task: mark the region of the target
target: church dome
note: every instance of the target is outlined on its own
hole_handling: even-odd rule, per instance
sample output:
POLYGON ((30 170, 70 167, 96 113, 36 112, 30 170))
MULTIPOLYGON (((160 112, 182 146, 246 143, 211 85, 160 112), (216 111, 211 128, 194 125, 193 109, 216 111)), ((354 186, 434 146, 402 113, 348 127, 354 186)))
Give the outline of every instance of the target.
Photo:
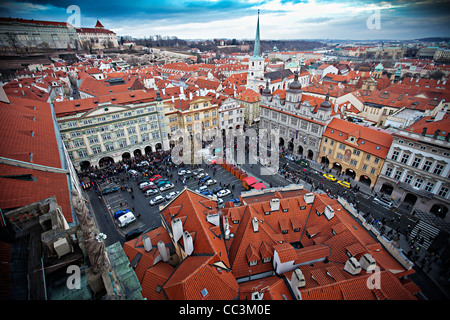
POLYGON ((301 91, 302 86, 301 85, 298 80, 298 71, 295 71, 294 74, 295 75, 294 80, 293 82, 289 84, 289 90, 292 91, 301 91))
POLYGON ((329 96, 328 93, 324 101, 320 104, 320 108, 325 109, 330 109, 332 106, 331 102, 329 100, 329 96))

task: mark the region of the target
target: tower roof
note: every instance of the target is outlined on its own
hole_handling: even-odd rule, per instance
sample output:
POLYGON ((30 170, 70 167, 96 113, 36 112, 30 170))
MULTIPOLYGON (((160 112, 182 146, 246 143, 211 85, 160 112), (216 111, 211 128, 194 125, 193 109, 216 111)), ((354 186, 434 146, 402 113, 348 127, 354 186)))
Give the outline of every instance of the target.
POLYGON ((302 89, 300 82, 298 80, 298 75, 299 75, 298 71, 295 71, 294 74, 294 81, 289 84, 289 90, 287 91, 294 92, 301 92, 301 87, 302 89))
POLYGON ((258 58, 262 57, 261 56, 260 51, 260 36, 259 19, 259 9, 258 11, 258 15, 257 26, 255 42, 254 46, 254 50, 253 57, 258 58))
POLYGON ((95 26, 95 28, 104 28, 104 27, 100 22, 98 19, 97 22, 95 26))

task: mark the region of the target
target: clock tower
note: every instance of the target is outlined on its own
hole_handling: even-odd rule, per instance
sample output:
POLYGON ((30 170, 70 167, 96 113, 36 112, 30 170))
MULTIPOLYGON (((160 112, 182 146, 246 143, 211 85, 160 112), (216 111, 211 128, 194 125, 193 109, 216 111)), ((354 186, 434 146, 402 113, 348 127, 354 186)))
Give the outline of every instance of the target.
POLYGON ((249 58, 249 63, 247 79, 247 87, 253 90, 259 94, 259 88, 261 85, 264 86, 264 59, 261 55, 260 42, 259 14, 259 10, 258 9, 258 15, 256 35, 253 56, 249 58))

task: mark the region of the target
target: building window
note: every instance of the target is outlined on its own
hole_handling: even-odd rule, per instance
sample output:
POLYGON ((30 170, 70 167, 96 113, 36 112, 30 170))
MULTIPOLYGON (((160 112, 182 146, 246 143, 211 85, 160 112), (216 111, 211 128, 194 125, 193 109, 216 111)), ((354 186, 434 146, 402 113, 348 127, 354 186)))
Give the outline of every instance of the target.
POLYGON ((366 160, 370 161, 371 157, 371 155, 366 155, 366 160))
POLYGON ((345 150, 346 146, 344 144, 340 144, 339 147, 339 149, 345 150))
POLYGON ((95 146, 91 148, 94 155, 95 154, 99 154, 103 151, 101 151, 101 147, 99 146, 95 146))
POLYGON ((432 165, 432 161, 427 161, 429 160, 425 161, 424 166, 423 164, 422 170, 427 171, 427 173, 430 169, 432 165))
POLYGON ((370 172, 371 174, 375 174, 376 170, 375 168, 372 168, 370 172))
POLYGON ((413 176, 408 174, 408 176, 407 174, 404 182, 408 184, 410 184, 412 180, 413 176))
POLYGON ((342 160, 343 159, 343 155, 339 153, 336 155, 336 158, 342 160))
POLYGON ((447 197, 449 192, 449 188, 447 187, 441 187, 441 189, 439 191, 438 195, 444 198, 446 198, 447 197))
POLYGON ((440 164, 437 164, 435 167, 434 171, 433 172, 434 174, 439 175, 441 174, 444 168, 444 165, 440 164))
POLYGON ((352 159, 351 158, 350 163, 351 165, 356 166, 357 166, 357 161, 356 161, 352 159))
POLYGON ((375 164, 378 164, 380 159, 379 158, 375 158, 374 161, 375 164))
POLYGON ((409 154, 403 154, 401 161, 401 162, 405 164, 407 163, 409 158, 409 154))
POLYGON ((88 155, 87 150, 83 149, 84 150, 78 150, 78 154, 79 158, 83 158, 88 157, 88 155))
POLYGON ((360 151, 355 149, 354 148, 353 153, 354 155, 359 156, 360 155, 360 151))
POLYGON ((393 151, 391 159, 395 161, 397 160, 399 155, 399 151, 393 151))
POLYGON ((412 164, 412 167, 418 168, 420 164, 421 160, 421 158, 415 157, 412 164))
POLYGON ((95 137, 89 137, 89 143, 91 144, 98 143, 99 141, 98 137, 94 136, 95 137))
POLYGON ((386 171, 383 173, 387 176, 390 177, 392 173, 392 168, 386 168, 386 171))
POLYGON ((417 188, 421 189, 419 188, 421 188, 423 183, 423 179, 419 178, 417 178, 415 184, 414 182, 414 187, 417 188))
POLYGON ((402 171, 400 170, 396 170, 394 177, 394 179, 399 180, 400 180, 402 173, 402 171))
POLYGON ((434 187, 434 183, 432 182, 427 182, 426 186, 425 186, 424 190, 428 192, 432 192, 432 191, 434 187))

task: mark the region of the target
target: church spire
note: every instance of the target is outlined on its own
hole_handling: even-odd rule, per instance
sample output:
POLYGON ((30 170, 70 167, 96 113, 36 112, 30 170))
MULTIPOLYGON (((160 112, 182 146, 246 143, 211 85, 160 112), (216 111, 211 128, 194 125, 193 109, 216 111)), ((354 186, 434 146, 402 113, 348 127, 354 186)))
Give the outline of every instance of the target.
POLYGON ((260 11, 258 10, 257 28, 256 32, 256 36, 255 40, 254 49, 253 57, 261 57, 260 50, 260 36, 259 21, 259 17, 260 11))

